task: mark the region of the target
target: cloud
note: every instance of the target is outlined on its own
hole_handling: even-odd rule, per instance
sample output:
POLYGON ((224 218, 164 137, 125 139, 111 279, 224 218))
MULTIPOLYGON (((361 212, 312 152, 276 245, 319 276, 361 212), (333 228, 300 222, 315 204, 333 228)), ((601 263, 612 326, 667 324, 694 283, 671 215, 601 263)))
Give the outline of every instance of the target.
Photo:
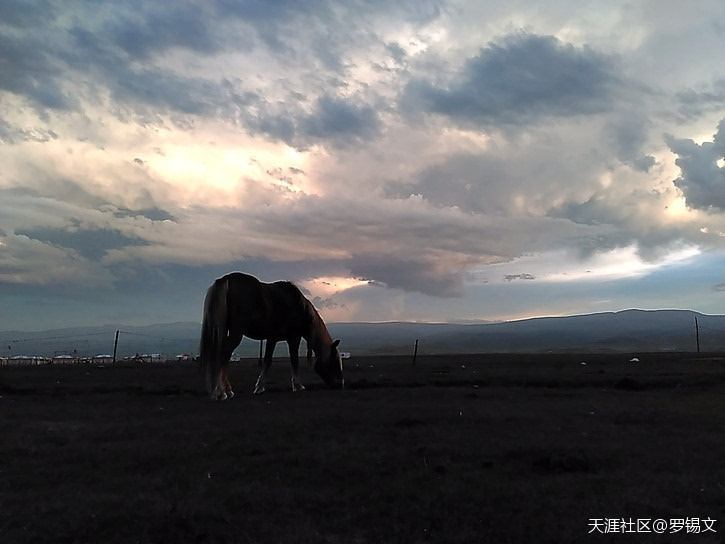
POLYGON ((153 221, 175 221, 176 217, 167 211, 157 207, 148 208, 133 210, 125 208, 119 208, 113 212, 116 217, 137 217, 139 216, 144 217, 153 221))
POLYGON ((644 111, 623 111, 610 119, 604 129, 604 134, 617 157, 620 161, 636 170, 647 172, 655 163, 654 156, 646 155, 642 152, 643 147, 648 141, 648 132, 652 123, 644 111))
POLYGON ((381 282, 390 288, 397 288, 440 297, 457 297, 462 296, 465 276, 464 270, 472 263, 467 259, 455 259, 452 255, 446 259, 437 259, 426 256, 408 256, 372 254, 353 256, 350 262, 350 271, 353 276, 370 278, 377 282, 381 282))
POLYGON ((42 0, 28 1, 30 0, 4 0, 0 5, 0 20, 6 25, 18 28, 26 28, 40 24, 44 21, 55 17, 55 8, 50 2, 42 0))
POLYGON ((29 129, 25 129, 15 126, 0 118, 0 143, 11 144, 15 144, 21 142, 33 142, 42 143, 58 139, 58 135, 54 130, 42 128, 29 129))
POLYGON ((319 308, 330 309, 344 308, 346 307, 344 303, 340 303, 335 300, 334 297, 325 297, 315 296, 311 301, 315 307, 319 308))
POLYGON ((725 210, 725 168, 718 165, 718 161, 725 157, 725 119, 719 123, 717 131, 711 142, 696 143, 690 139, 676 139, 671 136, 667 136, 667 142, 672 152, 678 156, 675 162, 680 169, 682 175, 674 181, 674 185, 678 187, 684 195, 688 206, 697 209, 708 209, 725 210))
POLYGON ((535 280, 536 278, 535 276, 529 273, 523 273, 519 274, 509 274, 504 276, 504 281, 510 282, 516 280, 535 280))
MULTIPOLYGON (((674 39, 678 25, 667 8, 641 20, 620 6, 537 9, 524 4, 511 6, 407 0, 392 4, 382 0, 334 1, 178 0, 168 6, 136 0, 92 3, 26 2, 11 0, 0 5, 0 49, 5 77, 0 78, 0 157, 4 170, 0 185, 1 292, 46 298, 99 278, 96 307, 143 291, 133 304, 158 299, 158 307, 199 313, 192 292, 202 295, 212 278, 237 268, 267 280, 366 277, 370 284, 334 295, 313 291, 322 307, 372 319, 405 318, 423 300, 430 310, 415 316, 479 315, 487 300, 468 303, 472 287, 488 279, 507 292, 535 291, 555 273, 518 260, 522 255, 563 255, 560 270, 579 270, 571 262, 620 247, 637 253, 631 259, 654 259, 678 247, 721 248, 725 223, 711 147, 673 138, 683 172, 675 187, 670 156, 660 135, 676 121, 715 111, 722 104, 719 79, 709 84, 716 59, 697 58, 660 81, 651 76, 682 42, 674 39), (668 40, 642 42, 667 25, 672 48, 659 53, 668 40), (17 286, 64 285, 36 292, 17 286), (505 35, 512 27, 532 30, 505 35), (539 281, 524 281, 523 269, 539 281), (691 208, 682 207, 681 190, 691 208)), ((682 129, 700 135, 705 119, 682 129)))
POLYGON ((80 256, 75 250, 57 247, 23 235, 9 234, 0 239, 0 284, 61 285, 82 285, 95 288, 108 286, 113 278, 108 271, 80 256))
POLYGON ((646 191, 636 188, 627 189, 626 184, 622 183, 596 192, 589 198, 582 202, 568 200, 548 212, 550 216, 565 218, 576 224, 592 226, 592 231, 587 235, 569 239, 568 244, 579 251, 580 258, 585 259, 597 254, 631 246, 636 247, 638 256, 647 261, 658 261, 672 251, 688 245, 696 245, 705 241, 695 222, 685 220, 677 222, 670 221, 666 213, 667 205, 677 200, 673 190, 661 192, 655 191, 646 191))
POLYGON ((376 112, 372 107, 365 105, 359 105, 347 100, 325 95, 318 99, 313 113, 301 121, 301 130, 304 135, 319 139, 331 139, 337 141, 344 141, 362 139, 366 139, 376 134, 379 129, 379 120, 376 112))
POLYGON ((620 82, 615 73, 615 63, 613 59, 588 47, 579 47, 564 43, 554 37, 521 33, 507 36, 497 42, 491 42, 475 56, 467 59, 458 73, 446 79, 434 80, 415 78, 408 83, 401 99, 404 109, 413 112, 418 111, 446 116, 458 124, 466 126, 517 125, 530 123, 542 117, 566 117, 603 112, 612 107, 616 89, 620 82))
POLYGON ((43 41, 28 33, 19 35, 0 32, 0 59, 2 59, 2 77, 0 77, 0 90, 6 91, 23 96, 40 108, 48 108, 62 110, 68 110, 78 104, 63 88, 62 81, 62 68, 49 60, 50 53, 43 41))
POLYGON ((177 2, 172 9, 151 4, 131 5, 127 11, 123 11, 105 25, 105 31, 109 36, 111 41, 129 55, 135 58, 144 59, 154 54, 158 54, 172 47, 183 47, 202 54, 208 54, 218 51, 222 46, 220 34, 211 25, 212 20, 208 15, 202 4, 177 2))
POLYGON ((687 119, 696 118, 706 113, 720 111, 725 105, 725 78, 719 79, 708 85, 703 86, 697 89, 691 88, 686 89, 677 93, 676 98, 679 103, 679 113, 687 119))
POLYGON ((143 245, 147 243, 135 237, 129 237, 116 230, 104 228, 79 228, 79 223, 75 221, 75 224, 67 228, 39 228, 16 231, 16 235, 26 236, 31 239, 40 241, 56 247, 75 250, 81 255, 92 260, 98 260, 105 255, 108 250, 121 248, 133 245, 143 245))
POLYGON ((257 95, 248 94, 243 97, 235 97, 239 122, 253 134, 258 133, 280 140, 299 149, 304 149, 315 143, 326 143, 333 146, 344 146, 370 139, 378 134, 381 124, 378 114, 373 107, 354 98, 335 96, 328 94, 320 96, 315 102, 310 112, 305 112, 300 103, 292 102, 291 107, 281 103, 273 105, 257 95))
POLYGON ((607 170, 609 157, 604 158, 590 152, 592 145, 600 145, 600 132, 594 123, 584 132, 575 127, 564 127, 558 131, 547 131, 542 134, 532 133, 524 142, 516 139, 493 142, 485 147, 461 152, 448 152, 437 162, 427 166, 403 180, 391 180, 384 186, 387 194, 394 197, 419 195, 436 206, 454 206, 466 212, 512 216, 546 213, 554 201, 580 196, 584 199, 600 186, 599 179, 607 170))

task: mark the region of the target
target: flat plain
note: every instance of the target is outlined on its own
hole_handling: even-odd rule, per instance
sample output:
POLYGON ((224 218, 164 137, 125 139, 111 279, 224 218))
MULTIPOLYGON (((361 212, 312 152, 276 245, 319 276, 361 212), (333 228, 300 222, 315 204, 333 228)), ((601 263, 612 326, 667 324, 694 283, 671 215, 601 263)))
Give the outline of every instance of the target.
POLYGON ((5 542, 183 543, 187 542, 292 543, 359 543, 438 542, 515 543, 638 542, 675 543, 725 542, 725 356, 721 354, 663 354, 576 354, 419 356, 414 367, 409 357, 360 357, 345 361, 346 390, 327 391, 309 368, 302 369, 306 392, 292 393, 289 388, 289 364, 280 356, 272 366, 270 390, 262 396, 252 396, 257 361, 233 362, 230 374, 238 396, 222 403, 205 398, 195 363, 97 366, 0 367, 0 541, 5 542), (716 533, 591 534, 593 518, 673 519, 682 518, 716 519, 716 533))

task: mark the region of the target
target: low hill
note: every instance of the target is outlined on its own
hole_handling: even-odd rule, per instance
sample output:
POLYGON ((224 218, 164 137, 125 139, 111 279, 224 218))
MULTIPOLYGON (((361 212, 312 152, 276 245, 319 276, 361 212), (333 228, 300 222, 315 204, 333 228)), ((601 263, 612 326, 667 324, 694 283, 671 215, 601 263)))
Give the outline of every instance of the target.
MULTIPOLYGON (((410 353, 417 338, 421 353, 475 353, 498 352, 504 353, 585 351, 594 352, 696 351, 695 317, 699 322, 701 347, 708 351, 725 350, 725 315, 706 315, 687 310, 624 310, 624 311, 562 317, 538 318, 507 322, 475 324, 442 324, 403 322, 369 323, 333 323, 328 326, 333 336, 342 339, 342 350, 360 354, 393 354, 410 353)), ((120 330, 118 358, 139 353, 161 353, 171 356, 181 353, 197 354, 200 325, 194 322, 179 322, 138 327, 111 325, 29 332, 13 331, 0 332, 0 352, 3 356, 24 354, 49 355, 74 352, 83 355, 112 353, 115 330, 120 330)), ((259 342, 245 340, 237 351, 240 356, 252 356, 258 354, 259 342)), ((284 355, 286 348, 281 346, 277 355, 284 355)))

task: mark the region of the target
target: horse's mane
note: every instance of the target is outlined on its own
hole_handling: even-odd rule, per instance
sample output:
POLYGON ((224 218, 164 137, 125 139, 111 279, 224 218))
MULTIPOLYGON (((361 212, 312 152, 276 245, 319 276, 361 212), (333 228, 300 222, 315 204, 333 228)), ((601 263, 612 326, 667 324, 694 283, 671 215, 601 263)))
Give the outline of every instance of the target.
POLYGON ((281 284, 298 298, 303 308, 309 323, 310 329, 310 334, 320 334, 329 338, 329 332, 325 324, 314 305, 304 294, 298 286, 289 281, 282 281, 278 283, 281 284))

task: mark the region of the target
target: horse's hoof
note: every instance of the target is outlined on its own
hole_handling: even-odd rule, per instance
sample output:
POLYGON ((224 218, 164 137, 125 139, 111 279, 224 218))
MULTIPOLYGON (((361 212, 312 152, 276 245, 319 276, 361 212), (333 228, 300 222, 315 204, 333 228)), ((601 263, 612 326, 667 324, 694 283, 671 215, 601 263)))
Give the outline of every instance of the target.
POLYGON ((209 399, 213 401, 225 400, 226 396, 224 396, 223 392, 218 392, 220 391, 216 390, 209 394, 209 399))
POLYGON ((259 387, 255 387, 253 394, 258 395, 264 393, 266 390, 267 389, 263 386, 259 387))
POLYGON ((306 389, 303 385, 298 383, 299 384, 293 384, 292 387, 292 391, 294 392, 303 391, 306 389))
POLYGON ((235 394, 231 389, 226 392, 229 399, 232 399, 235 395, 235 394))

